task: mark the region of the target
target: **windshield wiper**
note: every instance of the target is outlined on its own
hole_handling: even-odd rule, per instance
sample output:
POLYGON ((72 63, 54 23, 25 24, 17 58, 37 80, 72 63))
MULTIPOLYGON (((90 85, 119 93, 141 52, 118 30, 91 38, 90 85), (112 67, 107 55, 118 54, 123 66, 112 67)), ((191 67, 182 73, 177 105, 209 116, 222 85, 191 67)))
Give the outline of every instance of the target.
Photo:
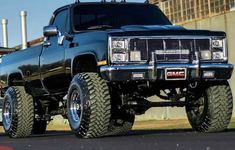
POLYGON ((101 29, 112 28, 114 26, 108 25, 94 25, 96 26, 91 26, 87 28, 88 30, 97 29, 101 29))

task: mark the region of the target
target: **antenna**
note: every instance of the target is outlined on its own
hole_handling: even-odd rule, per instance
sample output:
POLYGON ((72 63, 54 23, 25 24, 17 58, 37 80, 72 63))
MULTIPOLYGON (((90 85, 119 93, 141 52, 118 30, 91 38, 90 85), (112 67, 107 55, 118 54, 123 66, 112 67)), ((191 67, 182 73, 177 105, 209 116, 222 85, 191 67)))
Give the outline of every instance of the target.
POLYGON ((146 0, 145 3, 149 4, 149 0, 146 0))
POLYGON ((80 0, 76 0, 75 3, 80 3, 80 0))

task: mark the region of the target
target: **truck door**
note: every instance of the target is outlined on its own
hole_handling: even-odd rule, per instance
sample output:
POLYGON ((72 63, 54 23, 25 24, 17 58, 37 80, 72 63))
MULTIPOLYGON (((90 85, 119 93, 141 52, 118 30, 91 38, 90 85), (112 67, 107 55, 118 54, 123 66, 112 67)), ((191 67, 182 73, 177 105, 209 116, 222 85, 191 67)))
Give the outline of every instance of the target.
POLYGON ((66 32, 66 28, 68 20, 68 9, 64 9, 60 11, 55 13, 54 17, 52 19, 50 24, 57 27, 58 29, 58 35, 54 36, 47 37, 47 38, 44 43, 44 47, 41 54, 40 59, 41 80, 44 86, 50 93, 61 92, 66 88, 67 84, 63 79, 65 75, 65 67, 64 63, 65 53, 65 48, 63 44, 59 44, 59 43, 58 39, 66 32))

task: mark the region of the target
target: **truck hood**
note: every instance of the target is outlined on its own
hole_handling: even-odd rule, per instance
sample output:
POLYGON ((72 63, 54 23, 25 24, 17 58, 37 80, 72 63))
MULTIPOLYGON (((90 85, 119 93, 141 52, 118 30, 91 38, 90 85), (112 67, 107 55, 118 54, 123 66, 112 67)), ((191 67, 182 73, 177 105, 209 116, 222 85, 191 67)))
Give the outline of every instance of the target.
POLYGON ((150 25, 152 26, 148 25, 150 26, 138 25, 130 25, 126 26, 122 26, 121 29, 124 31, 142 31, 146 30, 144 31, 155 30, 184 30, 186 29, 181 26, 166 25, 162 26, 158 25, 150 25))
POLYGON ((130 25, 128 26, 123 26, 119 29, 109 29, 107 30, 108 34, 112 35, 113 36, 146 36, 171 35, 186 35, 191 36, 189 35, 196 36, 226 36, 225 32, 218 31, 200 30, 195 30, 187 29, 181 26, 171 25, 153 25, 149 26, 143 25, 130 25))

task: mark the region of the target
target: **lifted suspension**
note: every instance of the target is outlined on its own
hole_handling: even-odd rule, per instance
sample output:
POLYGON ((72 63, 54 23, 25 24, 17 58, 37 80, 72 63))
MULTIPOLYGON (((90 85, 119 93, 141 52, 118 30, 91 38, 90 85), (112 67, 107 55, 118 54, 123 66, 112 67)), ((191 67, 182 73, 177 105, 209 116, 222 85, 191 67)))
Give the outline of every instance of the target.
POLYGON ((125 105, 124 103, 124 107, 128 109, 129 110, 135 111, 133 112, 136 114, 142 114, 150 108, 153 107, 179 107, 192 106, 196 106, 201 105, 200 103, 196 103, 192 101, 187 102, 185 101, 174 101, 162 102, 164 101, 158 102, 151 102, 146 99, 142 98, 138 98, 137 100, 133 101, 134 100, 130 101, 128 101, 125 105))

